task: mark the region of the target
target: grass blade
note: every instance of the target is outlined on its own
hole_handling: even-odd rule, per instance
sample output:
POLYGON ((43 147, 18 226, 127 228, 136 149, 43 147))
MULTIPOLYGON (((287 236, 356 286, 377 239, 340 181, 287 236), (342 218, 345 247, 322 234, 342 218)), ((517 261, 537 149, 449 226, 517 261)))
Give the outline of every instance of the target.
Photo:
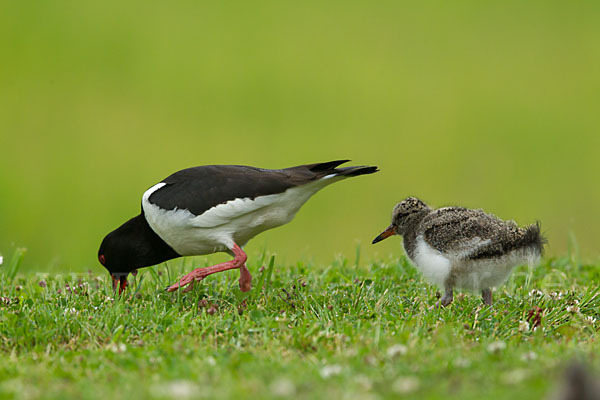
POLYGON ((11 282, 15 277, 18 272, 25 254, 27 250, 26 248, 17 248, 14 252, 10 262, 6 270, 6 276, 11 282))

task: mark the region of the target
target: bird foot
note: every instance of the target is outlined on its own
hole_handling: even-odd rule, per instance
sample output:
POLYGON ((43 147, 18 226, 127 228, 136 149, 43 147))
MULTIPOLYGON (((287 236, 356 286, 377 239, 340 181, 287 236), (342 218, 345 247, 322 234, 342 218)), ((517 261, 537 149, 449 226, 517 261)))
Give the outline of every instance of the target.
POLYGON ((199 282, 212 273, 208 268, 197 268, 192 271, 181 278, 179 282, 170 286, 165 289, 169 292, 173 292, 181 288, 187 287, 183 291, 184 293, 192 290, 195 282, 199 282))
MULTIPOLYGON (((195 269, 180 279, 181 280, 177 283, 166 288, 169 293, 185 287, 183 290, 184 293, 188 292, 192 290, 195 282, 199 282, 211 274, 232 268, 232 266, 227 264, 233 264, 233 262, 221 264, 215 266, 195 269)), ((251 285, 252 277, 245 264, 239 267, 240 273, 239 285, 242 292, 246 292, 250 291, 252 287, 251 285)))
POLYGON ((448 293, 447 291, 444 296, 438 301, 436 303, 434 307, 434 309, 437 309, 441 307, 446 307, 452 303, 453 301, 453 296, 452 292, 448 293))
POLYGON ((200 281, 206 277, 215 273, 233 269, 240 269, 240 278, 239 282, 241 291, 247 291, 251 290, 251 276, 245 265, 247 257, 241 248, 235 243, 231 249, 234 255, 234 259, 230 261, 215 265, 203 268, 197 268, 181 278, 179 282, 166 288, 167 291, 172 292, 188 285, 191 285, 185 291, 187 292, 193 288, 193 282, 200 281))

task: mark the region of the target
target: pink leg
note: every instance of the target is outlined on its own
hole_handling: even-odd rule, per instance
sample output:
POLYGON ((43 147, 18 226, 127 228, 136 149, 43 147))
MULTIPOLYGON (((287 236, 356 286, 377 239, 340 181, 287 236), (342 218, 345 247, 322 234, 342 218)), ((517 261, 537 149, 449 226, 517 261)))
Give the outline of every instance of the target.
MULTIPOLYGON (((240 278, 239 282, 241 291, 249 291, 251 288, 251 276, 245 265, 247 258, 247 256, 241 248, 235 243, 232 249, 234 256, 234 260, 204 268, 198 268, 181 278, 179 282, 167 288, 167 291, 172 292, 178 289, 191 284, 192 285, 196 281, 200 281, 206 277, 215 273, 233 269, 240 269, 240 278)), ((185 290, 189 291, 193 286, 191 286, 185 290)))
POLYGON ((240 289, 242 292, 246 292, 251 290, 251 284, 252 278, 250 273, 245 264, 240 267, 240 276, 239 283, 240 289))

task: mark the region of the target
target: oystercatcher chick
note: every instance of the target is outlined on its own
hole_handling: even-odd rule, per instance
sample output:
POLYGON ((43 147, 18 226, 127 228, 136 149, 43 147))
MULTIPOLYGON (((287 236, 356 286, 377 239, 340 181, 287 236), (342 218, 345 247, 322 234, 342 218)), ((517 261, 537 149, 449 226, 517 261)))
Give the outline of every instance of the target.
POLYGON ((402 235, 404 248, 409 258, 428 280, 444 288, 445 292, 439 303, 445 307, 453 301, 453 288, 459 288, 481 292, 485 305, 492 305, 492 287, 497 287, 506 280, 515 266, 526 263, 535 264, 543 253, 543 245, 547 242, 541 234, 539 222, 524 228, 518 227, 515 222, 502 220, 481 210, 475 210, 458 207, 447 207, 434 210, 417 198, 410 197, 397 204, 393 209, 391 225, 373 240, 373 244, 393 235, 402 235))
POLYGON ((176 172, 147 190, 142 196, 141 213, 107 235, 101 243, 98 254, 99 261, 111 274, 114 288, 119 287, 119 294, 126 288, 128 274, 140 268, 154 265, 178 257, 225 252, 235 257, 231 261, 204 268, 198 268, 181 278, 179 282, 166 289, 171 292, 188 285, 189 291, 195 282, 215 273, 232 269, 240 269, 240 290, 245 291, 251 290, 251 276, 245 264, 247 257, 241 247, 257 234, 290 222, 304 203, 318 191, 330 184, 346 178, 377 172, 377 166, 367 166, 337 167, 350 160, 339 160, 274 170, 234 165, 212 165, 189 168, 176 172))

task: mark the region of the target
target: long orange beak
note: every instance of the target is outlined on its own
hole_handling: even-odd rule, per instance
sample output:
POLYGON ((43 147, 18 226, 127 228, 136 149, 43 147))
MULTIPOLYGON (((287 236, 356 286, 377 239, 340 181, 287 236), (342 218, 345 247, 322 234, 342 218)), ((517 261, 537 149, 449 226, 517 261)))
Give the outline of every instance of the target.
POLYGON ((372 245, 379 242, 387 238, 396 234, 395 230, 396 226, 392 224, 388 227, 372 241, 372 245))
POLYGON ((111 274, 113 290, 119 289, 119 295, 123 292, 128 285, 127 276, 116 277, 115 275, 111 274))

